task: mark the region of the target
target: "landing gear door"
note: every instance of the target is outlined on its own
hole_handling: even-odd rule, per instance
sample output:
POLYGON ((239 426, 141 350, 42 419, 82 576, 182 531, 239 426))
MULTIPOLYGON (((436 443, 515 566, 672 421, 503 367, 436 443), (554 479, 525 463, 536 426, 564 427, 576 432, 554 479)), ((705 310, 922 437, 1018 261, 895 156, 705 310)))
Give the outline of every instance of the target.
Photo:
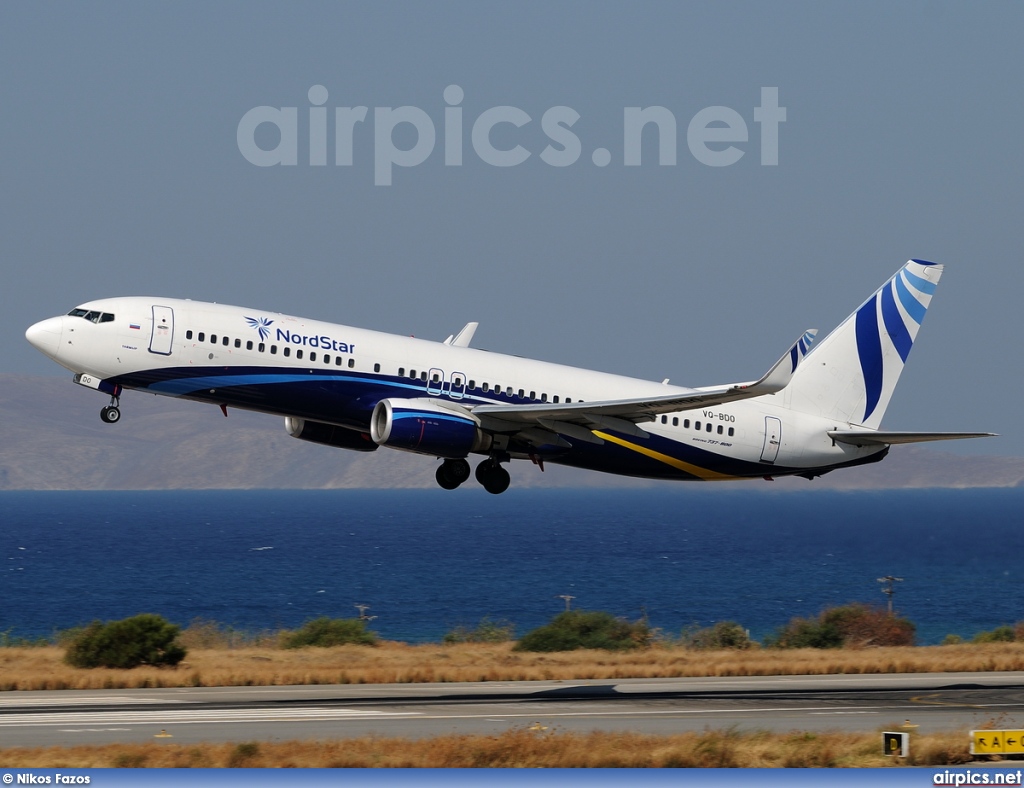
POLYGON ((767 463, 775 463, 781 443, 781 420, 775 417, 767 416, 765 419, 765 437, 763 449, 761 456, 761 461, 767 463))
POLYGON ((173 335, 174 330, 173 325, 174 321, 172 308, 154 305, 152 308, 153 320, 151 340, 149 348, 150 352, 163 355, 171 355, 173 335))

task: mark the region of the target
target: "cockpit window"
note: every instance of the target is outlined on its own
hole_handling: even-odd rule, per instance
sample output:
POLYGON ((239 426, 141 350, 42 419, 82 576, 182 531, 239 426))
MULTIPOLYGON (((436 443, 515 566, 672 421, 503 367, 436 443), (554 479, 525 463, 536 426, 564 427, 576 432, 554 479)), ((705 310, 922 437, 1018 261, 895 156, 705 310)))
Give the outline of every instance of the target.
POLYGON ((100 323, 113 322, 115 319, 115 315, 111 313, 104 313, 94 310, 88 310, 81 308, 74 308, 68 314, 68 316, 81 317, 94 323, 100 323))

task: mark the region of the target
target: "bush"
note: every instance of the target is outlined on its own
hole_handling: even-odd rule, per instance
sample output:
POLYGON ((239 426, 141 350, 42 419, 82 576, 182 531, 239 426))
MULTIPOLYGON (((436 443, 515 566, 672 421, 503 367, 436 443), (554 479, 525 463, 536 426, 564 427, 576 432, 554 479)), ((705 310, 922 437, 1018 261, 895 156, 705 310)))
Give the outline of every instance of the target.
POLYGON ((475 628, 471 630, 462 626, 457 627, 443 636, 442 642, 446 644, 471 643, 503 643, 514 639, 514 624, 505 620, 492 621, 487 617, 483 617, 475 628))
POLYGON ((956 645, 961 644, 964 642, 962 637, 960 635, 953 633, 946 635, 940 645, 956 645))
POLYGON ((766 641, 767 645, 780 648, 826 648, 882 646, 905 646, 914 645, 915 625, 907 619, 888 614, 887 610, 857 603, 826 609, 815 619, 795 618, 772 638, 766 641))
POLYGON ((153 614, 142 614, 126 619, 105 623, 95 621, 75 635, 69 642, 64 660, 73 667, 90 668, 100 667, 115 668, 133 668, 141 665, 164 666, 175 666, 186 656, 186 650, 176 640, 180 629, 160 616, 153 614))
POLYGON ((326 616, 307 621, 300 629, 283 635, 282 644, 283 648, 299 648, 312 646, 321 647, 329 647, 348 644, 367 645, 377 645, 377 636, 366 629, 366 621, 359 619, 332 619, 326 616))
POLYGON ((745 628, 735 621, 723 621, 706 628, 696 628, 684 630, 682 634, 682 643, 685 647, 699 650, 730 649, 745 650, 750 648, 755 644, 751 640, 745 628))
POLYGON ((1014 627, 1008 626, 1001 626, 989 631, 984 631, 977 634, 972 638, 972 642, 979 644, 984 643, 1007 642, 1013 642, 1017 639, 1014 627))
POLYGON ((513 650, 520 651, 543 652, 570 651, 583 648, 613 650, 628 650, 649 646, 655 634, 645 621, 631 623, 603 611, 589 611, 577 610, 564 612, 558 615, 548 624, 531 631, 518 641, 513 650))

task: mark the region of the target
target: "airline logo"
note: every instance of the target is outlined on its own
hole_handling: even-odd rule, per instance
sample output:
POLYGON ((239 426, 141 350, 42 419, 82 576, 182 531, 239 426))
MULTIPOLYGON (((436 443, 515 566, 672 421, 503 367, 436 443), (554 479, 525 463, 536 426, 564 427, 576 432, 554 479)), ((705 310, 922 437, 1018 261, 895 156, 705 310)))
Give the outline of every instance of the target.
POLYGON ((246 316, 245 319, 251 328, 255 328, 259 333, 261 340, 265 341, 269 335, 269 327, 273 324, 273 320, 264 317, 256 318, 246 316))

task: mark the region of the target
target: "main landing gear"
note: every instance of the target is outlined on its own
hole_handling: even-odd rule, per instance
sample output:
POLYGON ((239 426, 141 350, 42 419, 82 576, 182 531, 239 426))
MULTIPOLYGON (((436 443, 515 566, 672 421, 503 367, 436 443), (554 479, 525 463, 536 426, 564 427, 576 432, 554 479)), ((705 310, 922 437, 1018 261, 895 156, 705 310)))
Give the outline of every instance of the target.
POLYGON ((469 478, 470 474, 470 464, 464 459, 446 459, 437 469, 435 476, 437 482, 443 489, 450 490, 454 490, 469 478))
POLYGON ((503 468, 497 459, 491 458, 480 463, 477 467, 475 474, 476 478, 487 492, 494 494, 499 494, 507 490, 510 484, 510 476, 507 470, 503 468))
POLYGON ((109 424, 117 423, 120 420, 121 414, 119 407, 119 397, 112 395, 110 403, 101 410, 100 415, 102 421, 109 424))
MULTIPOLYGON (((477 467, 475 474, 476 479, 489 493, 499 494, 507 490, 510 484, 510 475, 497 459, 491 458, 480 463, 477 467)), ((470 477, 470 466, 466 459, 446 459, 437 469, 435 476, 437 482, 443 489, 452 490, 458 487, 470 477)))

